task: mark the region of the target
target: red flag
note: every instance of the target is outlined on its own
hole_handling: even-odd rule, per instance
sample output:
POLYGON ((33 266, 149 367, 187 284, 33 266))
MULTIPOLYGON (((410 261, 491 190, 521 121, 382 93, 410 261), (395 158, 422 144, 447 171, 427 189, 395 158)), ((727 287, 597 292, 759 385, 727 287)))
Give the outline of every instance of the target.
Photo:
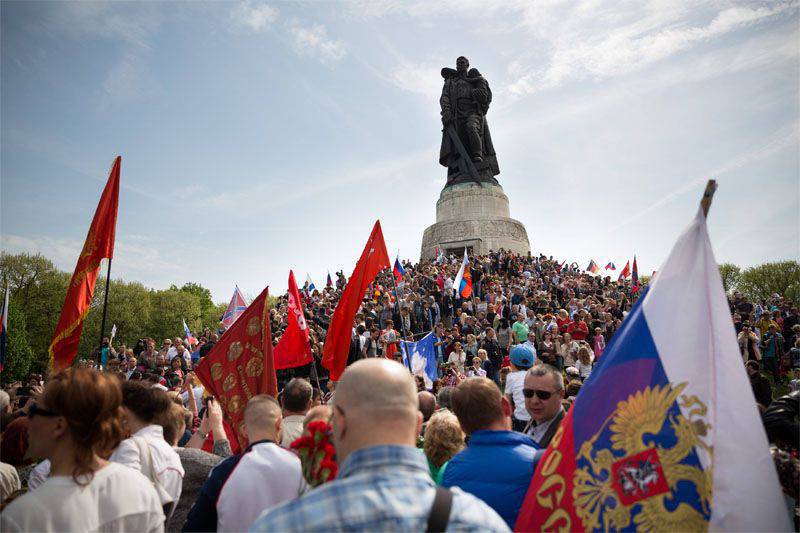
POLYGON ((631 271, 630 268, 630 261, 628 261, 625 266, 622 270, 618 279, 618 281, 620 281, 630 276, 631 271))
POLYGON ((242 448, 247 447, 247 439, 244 430, 243 420, 244 408, 251 397, 262 393, 277 397, 277 385, 268 308, 268 288, 265 288, 208 353, 196 366, 195 372, 207 391, 214 395, 229 418, 242 448))
POLYGON ((346 365, 354 317, 363 298, 367 288, 381 270, 391 267, 388 256, 379 220, 376 222, 371 234, 338 303, 330 324, 324 344, 322 364, 330 371, 330 378, 334 381, 338 381, 346 365))
POLYGON ((632 292, 637 292, 639 289, 639 283, 638 270, 637 265, 636 256, 634 256, 632 274, 632 292))
POLYGON ((290 271, 288 285, 288 324, 284 332, 274 350, 275 369, 284 369, 306 365, 311 362, 312 354, 309 338, 309 333, 305 319, 299 291, 292 271, 290 271))
POLYGON ((89 312, 99 271, 101 260, 105 258, 112 259, 113 255, 118 204, 121 157, 116 156, 107 183, 103 191, 68 288, 58 323, 48 350, 51 368, 56 371, 70 366, 76 355, 85 317, 89 312))

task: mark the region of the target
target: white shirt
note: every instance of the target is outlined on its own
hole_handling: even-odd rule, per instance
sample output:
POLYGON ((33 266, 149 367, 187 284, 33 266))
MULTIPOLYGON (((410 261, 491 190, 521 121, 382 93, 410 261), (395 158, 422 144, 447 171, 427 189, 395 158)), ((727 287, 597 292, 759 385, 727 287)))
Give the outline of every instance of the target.
MULTIPOLYGON (((203 399, 204 387, 199 385, 193 388, 193 393, 198 412, 202 409, 203 405, 203 399)), ((189 403, 189 394, 184 390, 181 394, 181 396, 183 403, 186 408, 191 410, 189 403)))
POLYGON ((513 416, 519 420, 526 421, 531 420, 531 416, 526 410, 523 391, 524 385, 524 380, 527 370, 521 370, 508 373, 506 378, 505 393, 511 396, 514 402, 514 411, 513 416))
POLYGON ((164 532, 164 516, 158 496, 150 481, 139 472, 112 462, 95 473, 88 485, 80 486, 69 476, 52 476, 36 490, 29 492, 12 502, 0 516, 0 528, 3 532, 20 531, 117 531, 164 532))
POLYGON ((217 532, 229 531, 236 532, 248 531, 251 525, 265 509, 296 498, 306 490, 307 486, 302 474, 300 459, 293 453, 283 449, 271 442, 261 442, 256 444, 244 454, 225 482, 216 503, 217 513, 217 532))
POLYGON ((462 374, 464 370, 464 366, 466 359, 466 352, 462 351, 460 354, 454 351, 452 351, 449 355, 447 362, 448 366, 451 363, 455 362, 459 370, 462 374))
POLYGON ((291 443, 302 435, 303 429, 302 425, 305 417, 305 415, 290 415, 283 418, 282 431, 281 446, 287 449, 290 447, 291 443))
MULTIPOLYGON (((170 495, 175 503, 179 501, 182 489, 184 470, 178 455, 164 439, 162 426, 156 425, 149 425, 136 432, 132 436, 143 438, 150 448, 154 469, 161 484, 170 495)), ((116 450, 110 456, 109 460, 131 467, 137 471, 141 471, 141 459, 139 453, 139 449, 131 437, 122 441, 116 450)))

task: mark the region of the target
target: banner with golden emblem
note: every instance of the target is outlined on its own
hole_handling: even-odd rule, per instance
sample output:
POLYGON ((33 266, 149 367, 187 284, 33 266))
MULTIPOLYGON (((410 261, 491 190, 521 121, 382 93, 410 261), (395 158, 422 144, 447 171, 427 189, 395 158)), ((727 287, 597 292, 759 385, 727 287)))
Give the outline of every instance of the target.
POLYGON ((58 371, 71 365, 76 355, 85 317, 89 311, 102 259, 113 259, 118 204, 121 157, 117 156, 114 161, 108 180, 98 205, 82 250, 68 288, 58 323, 48 350, 51 369, 58 371))
POLYGON ((247 439, 244 429, 243 415, 245 406, 251 397, 258 394, 268 394, 277 398, 277 385, 268 308, 268 287, 255 299, 195 368, 195 372, 207 391, 217 399, 232 425, 242 448, 247 447, 247 439))

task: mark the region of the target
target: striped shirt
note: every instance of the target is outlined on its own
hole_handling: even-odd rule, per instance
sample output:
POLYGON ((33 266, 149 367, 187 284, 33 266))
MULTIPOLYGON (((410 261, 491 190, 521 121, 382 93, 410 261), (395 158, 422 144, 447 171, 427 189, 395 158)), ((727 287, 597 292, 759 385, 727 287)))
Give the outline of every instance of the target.
MULTIPOLYGON (((383 445, 360 449, 354 452, 343 462, 337 479, 311 491, 300 498, 265 511, 253 525, 250 531, 336 531, 349 530, 372 531, 424 531, 435 495, 435 484, 431 478, 425 456, 411 446, 383 445)), ((505 522, 494 510, 477 498, 453 487, 453 502, 447 531, 460 530, 499 532, 509 531, 505 522)))

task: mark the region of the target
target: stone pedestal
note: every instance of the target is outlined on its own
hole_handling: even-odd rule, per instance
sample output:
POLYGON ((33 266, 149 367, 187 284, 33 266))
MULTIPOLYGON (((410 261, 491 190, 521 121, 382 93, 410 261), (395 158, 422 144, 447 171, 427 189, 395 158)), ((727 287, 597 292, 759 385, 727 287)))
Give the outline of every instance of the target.
POLYGON ((463 247, 470 247, 475 254, 482 255, 501 248, 526 255, 530 250, 527 233, 522 223, 510 217, 509 202, 501 186, 487 183, 462 183, 447 187, 441 192, 436 209, 436 223, 426 229, 423 236, 421 251, 421 260, 434 259, 436 245, 446 253, 453 252, 462 253, 463 247))

